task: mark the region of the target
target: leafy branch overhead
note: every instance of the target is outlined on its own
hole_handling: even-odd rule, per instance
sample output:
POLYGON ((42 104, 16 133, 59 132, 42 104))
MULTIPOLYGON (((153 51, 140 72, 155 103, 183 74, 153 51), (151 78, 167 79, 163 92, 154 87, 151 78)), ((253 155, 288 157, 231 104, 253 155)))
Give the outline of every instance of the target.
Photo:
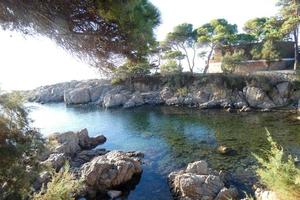
POLYGON ((3 29, 16 30, 28 34, 38 34, 46 36, 54 40, 61 46, 70 51, 79 57, 87 59, 90 63, 105 72, 110 72, 115 69, 119 60, 126 58, 136 62, 146 56, 150 47, 156 42, 152 31, 160 22, 160 13, 151 3, 146 0, 74 0, 70 1, 60 0, 52 0, 48 1, 38 0, 26 0, 22 1, 8 0, 0 1, 0 25, 3 29))

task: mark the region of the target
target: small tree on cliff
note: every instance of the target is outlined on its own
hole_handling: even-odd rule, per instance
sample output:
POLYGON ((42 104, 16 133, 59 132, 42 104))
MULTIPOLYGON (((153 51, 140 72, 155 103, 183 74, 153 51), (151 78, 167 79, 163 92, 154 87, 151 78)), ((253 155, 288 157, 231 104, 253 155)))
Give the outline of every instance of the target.
POLYGON ((173 32, 168 33, 167 37, 163 43, 164 46, 168 47, 174 52, 181 52, 181 53, 186 59, 190 72, 193 73, 195 64, 196 52, 196 47, 197 49, 196 42, 197 42, 196 37, 197 32, 193 29, 193 25, 191 24, 184 23, 174 27, 174 28, 173 32), (190 55, 189 51, 193 52, 190 55))
POLYGON ((203 73, 207 73, 212 55, 214 50, 217 46, 220 46, 232 44, 235 39, 235 36, 237 32, 237 25, 233 24, 229 24, 225 19, 217 19, 213 20, 209 23, 205 24, 199 28, 198 29, 197 31, 198 35, 197 34, 199 44, 207 48, 209 50, 206 54, 207 59, 206 60, 206 64, 203 73))

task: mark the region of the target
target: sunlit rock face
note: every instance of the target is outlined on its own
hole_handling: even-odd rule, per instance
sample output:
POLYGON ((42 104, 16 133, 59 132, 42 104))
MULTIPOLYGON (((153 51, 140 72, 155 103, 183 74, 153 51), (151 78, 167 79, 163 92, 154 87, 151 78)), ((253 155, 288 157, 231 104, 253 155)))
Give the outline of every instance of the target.
POLYGON ((112 151, 104 155, 96 157, 92 160, 82 166, 81 170, 82 178, 87 185, 89 190, 104 191, 110 188, 115 188, 113 187, 119 186, 131 180, 134 175, 138 175, 142 172, 141 161, 140 155, 136 153, 129 153, 118 151, 112 151))
POLYGON ((108 81, 99 80, 79 81, 75 81, 40 87, 28 93, 28 100, 42 103, 59 102, 64 102, 67 104, 94 104, 108 108, 119 107, 130 108, 148 104, 154 105, 163 104, 174 106, 198 107, 202 109, 221 108, 225 108, 240 109, 250 107, 257 109, 270 109, 285 106, 296 106, 300 97, 300 88, 292 81, 273 78, 259 80, 250 77, 227 77, 223 75, 214 76, 214 77, 192 77, 191 80, 180 80, 180 84, 173 80, 169 80, 165 77, 151 77, 158 80, 147 80, 152 78, 141 80, 133 80, 133 82, 117 85, 113 85, 108 81), (148 81, 148 86, 143 82, 148 81))
POLYGON ((236 189, 232 187, 230 188, 226 188, 221 176, 217 173, 208 168, 206 161, 198 161, 189 164, 184 170, 172 172, 169 176, 169 180, 172 188, 171 189, 174 195, 177 199, 184 200, 192 200, 205 199, 218 200, 228 199, 237 199, 238 193, 236 189))

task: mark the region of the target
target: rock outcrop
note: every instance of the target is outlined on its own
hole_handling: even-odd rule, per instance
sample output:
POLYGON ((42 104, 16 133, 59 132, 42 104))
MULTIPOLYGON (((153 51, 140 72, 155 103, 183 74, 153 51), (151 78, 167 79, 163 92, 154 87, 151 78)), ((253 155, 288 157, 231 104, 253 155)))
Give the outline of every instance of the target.
MULTIPOLYGON (((119 196, 123 193, 114 189, 126 184, 134 178, 142 173, 141 159, 143 158, 143 154, 139 152, 106 151, 105 149, 95 148, 97 146, 104 143, 107 139, 102 135, 94 137, 89 137, 87 129, 82 130, 77 132, 54 133, 48 137, 48 142, 49 150, 44 154, 45 159, 41 160, 40 164, 46 166, 52 167, 57 171, 61 170, 67 161, 69 162, 71 171, 77 178, 82 180, 85 185, 83 190, 80 192, 80 196, 87 196, 90 198, 96 198, 96 194, 99 193, 109 196, 119 196)), ((51 174, 44 172, 39 175, 34 184, 35 191, 39 191, 43 185, 47 184, 51 179, 51 174)))
POLYGON ((73 156, 77 153, 83 150, 87 149, 91 149, 97 146, 97 145, 105 143, 106 139, 103 135, 100 135, 96 137, 89 137, 87 129, 84 129, 78 132, 71 132, 73 131, 62 133, 55 133, 49 136, 48 139, 50 144, 52 145, 50 147, 53 153, 62 153, 67 155, 68 156, 73 156))
MULTIPOLYGON (((155 105, 162 104, 173 106, 181 106, 198 107, 203 109, 218 108, 225 108, 240 109, 248 107, 256 109, 270 109, 290 105, 296 105, 300 98, 300 88, 288 80, 278 79, 273 78, 260 80, 258 77, 226 77, 224 74, 209 78, 205 77, 189 77, 192 81, 179 82, 185 87, 174 86, 170 85, 170 80, 164 81, 164 77, 156 77, 157 80, 148 80, 148 83, 141 83, 137 80, 130 83, 125 83, 121 85, 113 85, 108 81, 101 80, 75 81, 47 86, 41 87, 29 92, 28 100, 44 103, 53 102, 64 102, 67 104, 87 104, 91 103, 108 108, 117 107, 131 108, 147 104, 155 105)), ((184 79, 188 75, 183 75, 182 79, 184 79)))
POLYGON ((142 171, 141 163, 141 159, 137 154, 129 153, 118 151, 112 151, 104 155, 96 157, 89 162, 84 164, 81 169, 81 176, 84 181, 87 185, 89 189, 87 190, 105 191, 109 189, 113 189, 114 187, 119 186, 129 181, 136 175, 140 174, 142 171))
POLYGON ((224 183, 220 175, 213 172, 207 167, 207 163, 204 161, 199 161, 192 163, 188 164, 187 169, 173 172, 169 175, 169 179, 172 191, 176 199, 185 200, 203 200, 201 199, 214 200, 237 199, 238 193, 234 187, 226 188, 224 183))

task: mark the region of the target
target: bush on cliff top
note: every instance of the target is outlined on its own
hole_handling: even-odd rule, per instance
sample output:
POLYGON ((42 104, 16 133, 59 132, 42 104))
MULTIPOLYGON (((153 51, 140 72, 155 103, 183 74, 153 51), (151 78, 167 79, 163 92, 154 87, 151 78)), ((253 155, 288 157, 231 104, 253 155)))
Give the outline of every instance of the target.
POLYGON ((282 148, 275 143, 272 139, 270 134, 267 129, 267 139, 271 145, 271 149, 266 152, 267 158, 265 159, 255 154, 254 155, 257 160, 261 166, 257 171, 257 175, 258 174, 262 183, 265 184, 268 189, 274 191, 280 200, 295 200, 300 199, 300 170, 295 165, 293 158, 289 155, 287 159, 284 158, 284 153, 282 148))

